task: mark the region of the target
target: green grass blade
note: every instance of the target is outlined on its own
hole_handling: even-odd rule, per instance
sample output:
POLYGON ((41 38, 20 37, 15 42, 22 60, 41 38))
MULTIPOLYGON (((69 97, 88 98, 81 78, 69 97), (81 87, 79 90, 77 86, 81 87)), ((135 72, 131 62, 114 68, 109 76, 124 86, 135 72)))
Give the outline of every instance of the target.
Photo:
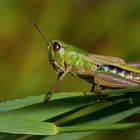
POLYGON ((43 122, 28 120, 22 120, 18 119, 6 118, 0 117, 0 132, 8 133, 23 134, 27 134, 44 135, 55 135, 57 132, 57 128, 53 123, 43 122))
POLYGON ((43 102, 44 95, 41 95, 37 96, 31 96, 24 98, 12 100, 10 100, 3 102, 0 103, 0 112, 5 112, 17 109, 28 106, 42 102, 43 102))
POLYGON ((96 104, 90 105, 88 107, 82 108, 82 109, 68 115, 55 121, 55 124, 60 125, 71 122, 80 124, 84 123, 85 124, 100 124, 115 123, 140 111, 140 99, 135 98, 134 100, 133 98, 133 103, 132 105, 128 99, 125 99, 114 104, 114 103, 109 102, 96 104))
MULTIPOLYGON (((1 102, 0 105, 0 112, 4 112, 8 111, 13 110, 24 107, 31 105, 37 104, 38 103, 42 103, 44 99, 45 95, 40 95, 36 96, 30 96, 25 98, 12 100, 11 101, 1 102)), ((51 100, 55 100, 68 98, 73 97, 84 96, 83 93, 84 92, 72 92, 66 93, 64 92, 63 94, 61 93, 54 94, 51 100)), ((106 91, 105 94, 118 94, 116 93, 120 94, 127 93, 136 92, 140 91, 140 86, 135 86, 137 87, 126 88, 126 89, 110 90, 106 91)), ((87 94, 91 94, 89 93, 87 92, 87 94)))
MULTIPOLYGON (((46 95, 39 95, 37 96, 30 96, 25 98, 17 99, 9 101, 1 102, 0 105, 0 112, 5 112, 21 108, 32 105, 40 103, 43 103, 43 101, 46 95)), ((51 101, 56 100, 62 99, 66 99, 72 97, 77 97, 84 96, 83 93, 84 92, 71 92, 67 93, 58 93, 54 94, 52 98, 51 97, 51 101)))
MULTIPOLYGON (((62 114, 73 110, 77 108, 79 108, 88 104, 88 103, 93 101, 97 99, 98 96, 97 95, 93 96, 83 96, 83 95, 81 96, 72 97, 66 98, 53 100, 51 101, 47 104, 46 105, 42 104, 42 102, 38 104, 33 104, 35 105, 28 106, 7 112, 0 113, 0 117, 1 116, 5 117, 4 116, 8 117, 24 119, 35 120, 43 121, 51 118, 62 114)), ((20 103, 20 100, 19 101, 20 103)), ((8 104, 9 106, 9 103, 8 104)), ((6 106, 7 108, 7 105, 6 106)))
MULTIPOLYGON (((89 124, 92 126, 102 126, 97 129, 103 130, 107 125, 106 130, 111 129, 111 124, 113 127, 113 124, 130 116, 140 111, 140 98, 136 97, 132 97, 133 103, 130 103, 130 100, 127 98, 119 100, 115 103, 104 101, 98 102, 99 96, 95 94, 96 95, 90 95, 84 96, 82 92, 72 92, 74 93, 63 94, 65 95, 59 94, 55 94, 52 99, 46 106, 42 104, 44 97, 43 95, 39 96, 25 98, 8 102, 2 103, 0 106, 0 132, 10 133, 25 134, 48 135, 55 135, 57 132, 57 127, 53 123, 43 122, 41 121, 47 120, 53 118, 55 123, 59 125, 70 123, 71 124, 77 124, 76 128, 73 126, 67 131, 71 131, 77 132, 84 131, 84 128, 78 129, 80 126, 84 125, 85 131, 90 131, 90 129, 95 130, 95 128, 89 126, 89 124), (34 126, 39 126, 40 131, 34 126)), ((132 128, 129 124, 123 126, 119 126, 125 129, 132 128)), ((133 128, 139 127, 139 125, 134 125, 133 123, 133 128)), ((63 128, 60 127, 60 132, 64 132, 63 128)), ((112 129, 118 129, 115 125, 112 129)), ((137 86, 134 90, 138 90, 137 86)), ((132 89, 130 87, 130 92, 132 89)), ((113 95, 113 90, 112 93, 113 95)))
POLYGON ((99 110, 111 105, 113 104, 110 102, 107 103, 103 105, 95 102, 96 103, 90 104, 92 105, 86 106, 86 107, 79 110, 65 117, 59 119, 55 121, 55 124, 60 125, 61 125, 74 120, 75 119, 80 118, 84 116, 92 113, 99 110))

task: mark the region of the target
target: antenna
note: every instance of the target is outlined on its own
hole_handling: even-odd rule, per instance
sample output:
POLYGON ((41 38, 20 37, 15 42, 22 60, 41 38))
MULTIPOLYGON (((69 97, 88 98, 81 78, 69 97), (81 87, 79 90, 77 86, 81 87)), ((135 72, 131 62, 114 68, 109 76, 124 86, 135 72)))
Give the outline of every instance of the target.
POLYGON ((45 40, 46 41, 49 46, 50 44, 50 43, 46 35, 44 34, 43 33, 39 28, 36 23, 33 22, 33 24, 38 31, 45 40))

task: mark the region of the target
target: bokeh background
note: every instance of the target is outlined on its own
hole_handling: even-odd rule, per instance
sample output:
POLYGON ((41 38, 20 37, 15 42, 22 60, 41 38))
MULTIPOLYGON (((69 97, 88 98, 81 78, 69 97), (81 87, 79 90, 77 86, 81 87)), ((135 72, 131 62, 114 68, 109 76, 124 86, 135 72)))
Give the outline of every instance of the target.
MULTIPOLYGON (((34 95, 45 94, 53 87, 56 81, 56 74, 48 60, 47 48, 45 42, 41 36, 32 25, 32 21, 38 24, 42 31, 51 39, 59 39, 74 45, 92 53, 120 57, 126 60, 127 62, 140 60, 140 0, 119 0, 115 1, 109 0, 11 0, 0 0, 0 100, 6 100, 34 95)), ((63 82, 59 90, 60 91, 89 91, 91 85, 85 81, 73 76, 68 75, 63 82)))

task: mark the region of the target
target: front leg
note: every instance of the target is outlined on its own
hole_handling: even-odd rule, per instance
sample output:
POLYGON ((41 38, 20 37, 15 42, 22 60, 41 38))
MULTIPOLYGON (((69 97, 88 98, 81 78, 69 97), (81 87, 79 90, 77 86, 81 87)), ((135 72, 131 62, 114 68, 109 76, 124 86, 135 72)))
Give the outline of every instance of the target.
POLYGON ((70 71, 71 70, 71 66, 67 66, 64 72, 62 72, 60 73, 62 74, 58 73, 58 77, 57 82, 53 89, 47 94, 44 100, 44 103, 47 103, 48 101, 57 90, 58 89, 61 82, 64 78, 70 71))

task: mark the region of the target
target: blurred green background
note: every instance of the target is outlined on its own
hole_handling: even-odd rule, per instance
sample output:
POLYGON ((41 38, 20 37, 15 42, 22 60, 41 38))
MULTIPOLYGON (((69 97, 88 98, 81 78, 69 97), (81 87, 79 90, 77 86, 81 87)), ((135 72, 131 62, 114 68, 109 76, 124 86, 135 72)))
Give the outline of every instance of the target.
MULTIPOLYGON (((99 54, 121 57, 127 61, 136 61, 140 60, 140 0, 118 0, 116 1, 108 0, 40 0, 1 0, 0 3, 0 100, 18 98, 27 96, 47 93, 54 85, 56 81, 56 74, 48 60, 47 53, 47 48, 45 42, 33 26, 32 21, 38 24, 42 31, 51 39, 58 39, 84 49, 92 53, 99 54)), ((90 84, 74 76, 68 75, 63 82, 59 91, 90 91, 90 84)))

